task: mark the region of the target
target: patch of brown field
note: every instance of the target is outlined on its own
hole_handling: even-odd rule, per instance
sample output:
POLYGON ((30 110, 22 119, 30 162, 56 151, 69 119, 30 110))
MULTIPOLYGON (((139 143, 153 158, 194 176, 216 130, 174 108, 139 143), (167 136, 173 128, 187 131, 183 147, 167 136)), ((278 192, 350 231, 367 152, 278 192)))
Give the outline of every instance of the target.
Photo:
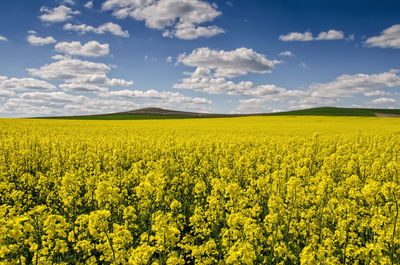
POLYGON ((396 118, 400 118, 400 115, 398 114, 391 114, 377 113, 373 113, 378 117, 389 117, 396 118))

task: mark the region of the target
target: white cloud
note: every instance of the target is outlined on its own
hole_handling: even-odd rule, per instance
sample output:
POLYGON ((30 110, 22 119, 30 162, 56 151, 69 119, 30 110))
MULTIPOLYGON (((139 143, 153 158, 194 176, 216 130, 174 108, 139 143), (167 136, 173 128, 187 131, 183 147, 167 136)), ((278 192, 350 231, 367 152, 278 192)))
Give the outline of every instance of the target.
POLYGON ((250 81, 244 81, 237 83, 227 80, 221 77, 217 78, 213 76, 209 68, 198 67, 193 73, 187 73, 188 77, 181 80, 181 83, 174 84, 173 88, 180 89, 188 89, 205 92, 211 94, 237 95, 240 96, 268 97, 273 101, 272 97, 279 95, 288 95, 295 92, 290 92, 283 88, 275 85, 264 85, 256 86, 250 81))
POLYGON ((162 92, 154 90, 140 91, 120 90, 122 91, 112 91, 100 93, 101 98, 88 97, 80 95, 73 95, 63 92, 33 92, 20 94, 8 99, 3 106, 0 106, 0 114, 4 115, 25 117, 30 116, 68 115, 96 114, 117 112, 126 111, 142 107, 148 107, 153 106, 176 109, 177 107, 184 110, 203 111, 207 111, 212 102, 204 98, 193 98, 185 96, 179 93, 166 91, 162 92), (151 100, 140 104, 132 102, 133 99, 151 100))
POLYGON ((63 0, 62 3, 71 5, 75 5, 75 1, 73 0, 63 0))
POLYGON ((237 106, 234 110, 233 113, 254 113, 269 112, 273 111, 270 105, 270 101, 262 98, 251 98, 249 99, 245 99, 239 100, 239 104, 237 106))
MULTIPOLYGON (((232 51, 217 51, 206 48, 200 48, 195 50, 190 54, 181 54, 177 61, 189 66, 197 67, 194 72, 185 72, 186 77, 173 85, 174 89, 187 89, 204 92, 210 94, 216 94, 236 96, 240 97, 239 104, 235 111, 241 112, 245 110, 250 111, 265 109, 265 107, 277 102, 286 104, 291 109, 306 108, 318 106, 334 105, 339 103, 345 98, 352 98, 358 96, 387 96, 392 94, 381 89, 400 87, 400 70, 391 70, 387 72, 375 74, 367 74, 341 75, 331 82, 323 83, 315 83, 310 85, 305 89, 287 89, 273 84, 257 85, 250 81, 245 81, 235 82, 228 79, 253 72, 256 73, 265 73, 270 72, 279 61, 270 62, 264 55, 255 53, 253 50, 242 48, 232 51)), ((301 63, 302 67, 307 67, 306 63, 301 63)))
POLYGON ((392 71, 376 74, 372 74, 370 75, 366 74, 342 75, 338 77, 333 81, 326 83, 316 83, 309 86, 309 88, 311 95, 317 97, 321 96, 328 97, 352 97, 359 94, 364 94, 368 95, 369 92, 372 92, 378 89, 397 87, 400 87, 400 77, 397 70, 392 70, 392 71))
POLYGON ((124 111, 140 107, 140 105, 129 101, 119 100, 110 100, 71 95, 64 92, 33 92, 29 93, 20 94, 15 97, 8 99, 3 106, 0 106, 0 114, 5 115, 24 117, 30 116, 69 115, 92 114, 109 113, 111 112, 124 111))
POLYGON ((135 90, 130 90, 124 89, 126 90, 110 91, 98 94, 102 97, 108 98, 131 99, 152 99, 159 100, 165 103, 171 103, 182 104, 186 103, 203 104, 207 105, 211 104, 211 100, 204 98, 195 97, 195 98, 185 96, 182 94, 177 92, 163 91, 158 91, 153 89, 145 91, 135 90))
POLYGON ((191 25, 178 24, 175 30, 169 31, 165 31, 163 34, 164 37, 176 37, 180 39, 190 40, 195 39, 202 37, 211 37, 225 32, 223 29, 217 26, 211 26, 205 27, 199 26, 195 27, 191 25))
POLYGON ((128 81, 121 79, 110 79, 106 74, 112 69, 105 64, 64 57, 60 56, 58 61, 44 65, 38 69, 33 68, 27 69, 30 74, 48 80, 62 80, 67 83, 88 84, 93 84, 101 86, 125 86, 132 85, 134 81, 128 81))
POLYGON ((215 70, 215 77, 234 77, 248 74, 249 72, 266 74, 271 72, 277 64, 281 63, 280 61, 267 59, 265 55, 258 53, 251 49, 245 48, 239 48, 232 51, 216 50, 212 50, 208 48, 199 48, 194 50, 191 54, 181 54, 178 59, 178 61, 186 65, 194 67, 201 67, 215 70))
POLYGON ((62 42, 58 43, 55 47, 56 51, 70 55, 74 55, 90 57, 96 57, 108 55, 110 50, 109 49, 109 44, 100 44, 99 42, 95 41, 90 41, 82 45, 81 42, 77 41, 72 41, 74 42, 62 42))
POLYGON ((89 9, 93 8, 93 1, 89 1, 84 5, 87 9, 88 7, 89 9))
POLYGON ((15 94, 15 92, 6 90, 1 90, 0 88, 0 98, 9 97, 14 96, 15 94))
POLYGON ((307 31, 303 33, 297 32, 292 32, 285 35, 281 35, 280 34, 279 39, 283 41, 301 41, 306 42, 304 41, 325 40, 335 40, 344 39, 344 35, 343 31, 340 31, 331 29, 330 31, 318 33, 320 34, 315 38, 313 37, 311 32, 307 31))
POLYGON ((123 89, 125 90, 110 91, 100 94, 100 96, 108 98, 119 98, 144 99, 158 99, 165 98, 169 95, 166 93, 173 93, 171 92, 167 92, 163 93, 156 90, 149 90, 145 91, 137 90, 133 90, 123 89))
POLYGON ((304 62, 302 62, 298 65, 305 69, 309 69, 309 66, 304 62))
MULTIPOLYGON (((295 106, 302 106, 305 108, 312 106, 312 105, 305 106, 306 104, 310 104, 311 100, 307 92, 302 90, 289 90, 281 88, 273 93, 259 97, 254 97, 246 99, 239 99, 239 105, 236 107, 234 112, 244 113, 257 112, 269 112, 273 111, 272 105, 276 103, 282 103, 291 108, 295 106)), ((318 100, 314 100, 313 104, 320 105, 331 104, 333 100, 328 100, 320 98, 318 100)))
POLYGON ((53 90, 57 88, 53 85, 45 81, 31 78, 9 78, 5 76, 0 76, 0 90, 7 91, 14 91, 35 90, 53 90))
POLYGON ((290 57, 295 55, 290 51, 284 51, 280 53, 279 56, 287 56, 290 57))
POLYGON ((142 107, 153 107, 155 106, 165 108, 197 111, 208 112, 212 101, 206 98, 184 96, 183 94, 175 92, 165 91, 158 91, 153 89, 144 91, 136 90, 129 90, 125 89, 125 90, 114 91, 110 91, 102 93, 99 93, 99 96, 105 98, 109 99, 130 100, 144 100, 148 102, 142 104, 142 107))
POLYGON ((257 53, 250 49, 245 48, 241 48, 231 51, 218 51, 207 48, 195 49, 190 55, 182 54, 178 57, 178 61, 187 65, 196 67, 196 71, 189 73, 183 73, 188 76, 184 78, 178 83, 174 84, 173 88, 178 89, 187 89, 204 92, 210 94, 214 94, 229 95, 243 97, 253 97, 249 99, 241 99, 240 105, 244 108, 258 101, 260 106, 262 101, 264 103, 271 102, 282 102, 288 99, 295 98, 306 97, 306 92, 299 90, 288 90, 273 84, 256 85, 249 81, 234 82, 228 79, 231 78, 252 73, 269 73, 281 61, 273 60, 268 60, 265 55, 257 53))
POLYGON ((7 41, 9 40, 5 37, 1 35, 0 36, 0 41, 7 41))
POLYGON ((173 61, 173 57, 172 56, 168 56, 166 59, 166 62, 171 63, 173 61))
POLYGON ((52 9, 50 9, 47 7, 43 6, 40 10, 43 14, 39 17, 42 21, 49 22, 62 22, 67 20, 73 17, 73 15, 77 15, 80 14, 80 11, 74 11, 70 8, 63 5, 60 6, 52 9))
POLYGON ((308 31, 303 33, 296 32, 288 33, 287 35, 283 35, 279 36, 279 39, 283 41, 310 41, 314 40, 314 39, 311 32, 308 31))
POLYGON ((375 99, 369 102, 372 104, 386 104, 395 103, 398 101, 394 100, 396 99, 383 97, 381 98, 375 99))
POLYGON ((152 29, 163 30, 163 35, 169 37, 174 36, 181 39, 195 39, 201 37, 210 37, 224 32, 224 30, 216 26, 209 26, 207 27, 199 26, 200 24, 212 21, 222 13, 217 10, 216 4, 212 5, 202 0, 108 0, 103 3, 102 10, 112 10, 114 16, 118 18, 125 18, 129 16, 136 20, 145 21, 146 26, 152 29))
POLYGON ((0 98, 8 97, 16 95, 15 94, 15 92, 9 89, 11 88, 8 87, 3 87, 3 83, 8 80, 8 77, 4 76, 0 76, 0 98))
MULTIPOLYGON (((400 87, 400 75, 398 70, 392 70, 387 72, 375 74, 371 74, 341 75, 331 82, 311 84, 306 90, 289 90, 282 88, 273 90, 275 93, 257 95, 248 93, 252 98, 244 99, 239 99, 239 104, 235 110, 237 112, 254 112, 267 111, 273 102, 283 102, 287 105, 289 109, 296 109, 309 108, 319 106, 326 106, 338 104, 345 98, 353 98, 360 95, 367 96, 387 96, 391 94, 379 89, 388 88, 400 87)), ((368 102, 370 104, 382 104, 397 103, 395 99, 386 97, 382 97, 368 102)), ((252 90, 255 91, 257 87, 252 90)))
POLYGON ((381 35, 368 38, 365 42, 366 46, 371 47, 389 48, 393 48, 400 49, 400 24, 398 24, 390 27, 382 31, 381 35))
POLYGON ((375 90, 373 91, 369 91, 365 93, 364 92, 364 96, 369 96, 367 97, 376 96, 385 96, 390 95, 392 94, 385 91, 379 90, 375 90))
POLYGON ((114 35, 127 38, 128 36, 129 38, 129 32, 127 31, 123 31, 120 25, 110 22, 102 24, 98 27, 97 28, 89 25, 84 24, 74 25, 70 23, 65 24, 63 28, 65 30, 75 31, 79 33, 80 34, 84 34, 90 32, 97 34, 103 34, 107 32, 108 32, 114 35))
POLYGON ((329 32, 321 32, 315 40, 337 40, 344 39, 344 35, 343 31, 331 30, 327 31, 329 32))
POLYGON ((64 55, 58 54, 51 57, 54 61, 55 60, 70 59, 71 59, 71 56, 67 55, 64 55))
POLYGON ((36 36, 37 35, 28 35, 27 38, 26 38, 29 43, 35 46, 42 46, 51 44, 56 42, 56 41, 53 37, 49 36, 44 38, 36 36))
POLYGON ((68 83, 66 84, 62 84, 58 86, 64 91, 71 92, 104 92, 108 91, 108 88, 99 86, 94 84, 86 84, 72 83, 68 83))

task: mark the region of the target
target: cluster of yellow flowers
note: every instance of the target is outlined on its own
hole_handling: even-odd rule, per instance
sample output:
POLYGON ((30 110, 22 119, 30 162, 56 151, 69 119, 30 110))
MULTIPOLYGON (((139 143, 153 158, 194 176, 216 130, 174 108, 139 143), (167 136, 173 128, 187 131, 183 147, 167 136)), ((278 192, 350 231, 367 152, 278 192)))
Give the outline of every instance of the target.
POLYGON ((400 264, 400 218, 399 214, 400 192, 400 120, 383 118, 273 117, 254 117, 249 118, 131 121, 0 120, 0 264, 255 264, 400 264))

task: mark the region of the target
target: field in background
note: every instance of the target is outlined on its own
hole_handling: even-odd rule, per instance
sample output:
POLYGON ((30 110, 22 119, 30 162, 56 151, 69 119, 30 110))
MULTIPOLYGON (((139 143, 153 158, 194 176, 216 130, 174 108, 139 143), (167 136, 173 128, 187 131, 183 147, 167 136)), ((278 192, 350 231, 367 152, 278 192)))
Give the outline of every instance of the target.
POLYGON ((356 108, 348 108, 326 107, 320 107, 318 108, 313 108, 309 109, 297 110, 286 112, 272 113, 268 115, 306 115, 329 116, 356 116, 375 117, 381 114, 397 115, 400 116, 400 109, 378 109, 356 108))
POLYGON ((114 115, 101 115, 79 116, 69 116, 55 117, 51 117, 37 118, 40 119, 46 119, 65 120, 143 120, 164 119, 182 119, 185 117, 171 116, 149 115, 120 115, 116 114, 114 115))
POLYGON ((316 108, 297 110, 285 112, 267 113, 243 114, 223 114, 203 113, 187 112, 154 108, 144 108, 123 112, 98 115, 72 116, 48 117, 44 117, 44 119, 59 119, 82 120, 131 120, 154 119, 166 119, 189 118, 212 118, 258 116, 351 116, 358 117, 356 116, 367 117, 383 117, 387 116, 392 117, 400 117, 400 109, 377 109, 355 108, 320 107, 316 108))
POLYGON ((399 216, 400 190, 400 118, 342 117, 315 117, 281 116, 277 117, 245 117, 235 118, 117 121, 98 121, 23 119, 0 119, 0 261, 26 264, 219 264, 307 264, 400 264, 400 223, 399 216))

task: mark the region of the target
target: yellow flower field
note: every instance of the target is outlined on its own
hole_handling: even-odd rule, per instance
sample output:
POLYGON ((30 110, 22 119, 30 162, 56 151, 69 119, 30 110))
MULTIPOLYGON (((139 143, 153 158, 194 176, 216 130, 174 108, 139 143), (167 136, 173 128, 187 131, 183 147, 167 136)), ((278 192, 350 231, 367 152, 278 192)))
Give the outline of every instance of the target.
POLYGON ((400 264, 400 218, 399 214, 400 192, 400 118, 326 117, 293 117, 261 117, 175 120, 93 121, 0 119, 0 264, 372 264, 400 264))

